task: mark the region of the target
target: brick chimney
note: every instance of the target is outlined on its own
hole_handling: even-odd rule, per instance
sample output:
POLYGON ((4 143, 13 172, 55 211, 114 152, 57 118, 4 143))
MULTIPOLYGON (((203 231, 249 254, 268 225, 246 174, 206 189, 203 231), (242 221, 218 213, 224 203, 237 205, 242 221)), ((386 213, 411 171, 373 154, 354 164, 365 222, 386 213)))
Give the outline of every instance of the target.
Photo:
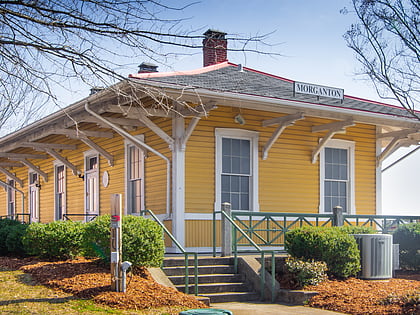
POLYGON ((214 30, 209 29, 203 34, 205 37, 203 41, 203 63, 204 67, 216 64, 227 61, 227 41, 225 37, 226 33, 214 30))
POLYGON ((158 66, 152 63, 151 63, 144 62, 139 65, 139 69, 138 73, 147 73, 158 72, 157 70, 158 66))

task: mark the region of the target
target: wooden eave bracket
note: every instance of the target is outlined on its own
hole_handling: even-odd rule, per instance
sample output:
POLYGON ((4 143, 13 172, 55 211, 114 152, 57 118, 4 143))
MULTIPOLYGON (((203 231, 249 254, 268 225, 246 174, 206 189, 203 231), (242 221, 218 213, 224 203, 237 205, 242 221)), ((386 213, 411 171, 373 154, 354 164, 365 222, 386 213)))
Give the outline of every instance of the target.
POLYGON ((16 159, 19 161, 23 164, 29 168, 33 170, 33 172, 37 173, 38 175, 43 177, 45 182, 48 182, 48 177, 47 173, 43 172, 40 168, 29 161, 25 159, 16 159))
POLYGON ((78 175, 82 173, 82 172, 78 170, 76 166, 70 162, 65 158, 59 154, 59 153, 52 149, 45 149, 45 153, 46 152, 53 157, 58 160, 66 166, 72 170, 73 175, 78 175))
POLYGON ((77 146, 75 145, 66 144, 48 143, 28 142, 23 142, 18 145, 21 147, 29 147, 34 149, 35 150, 42 150, 42 151, 47 149, 58 150, 73 150, 77 149, 77 146))
POLYGON ((59 134, 64 135, 70 138, 78 139, 86 137, 110 138, 113 138, 113 133, 109 131, 94 131, 90 130, 74 129, 56 128, 53 133, 55 134, 59 134))
POLYGON ((210 102, 208 103, 197 107, 199 107, 198 109, 194 108, 185 108, 180 111, 180 115, 186 115, 184 116, 193 115, 187 127, 184 132, 183 136, 181 138, 181 145, 184 150, 191 135, 201 118, 202 117, 208 115, 209 112, 213 109, 217 108, 217 107, 214 102, 210 102))
POLYGON ((106 159, 108 160, 108 164, 111 166, 115 165, 114 164, 114 160, 113 155, 108 152, 99 145, 90 139, 86 137, 81 137, 80 140, 92 149, 96 151, 106 159))
POLYGON ((18 183, 19 183, 20 186, 23 187, 23 180, 20 179, 13 174, 11 172, 4 168, 0 166, 0 172, 4 173, 4 174, 12 179, 18 183))
POLYGON ((262 122, 262 126, 264 126, 264 127, 273 125, 277 124, 279 125, 275 131, 273 133, 263 148, 262 153, 262 159, 265 160, 267 159, 269 151, 278 138, 287 127, 293 125, 298 120, 304 119, 304 117, 303 113, 295 113, 297 114, 293 114, 276 118, 265 120, 262 122))
POLYGON ((318 145, 315 149, 312 154, 312 161, 313 165, 316 162, 320 152, 325 146, 329 140, 333 138, 334 135, 341 132, 345 132, 346 128, 349 127, 354 126, 355 124, 352 119, 347 119, 349 120, 335 122, 322 125, 320 125, 312 127, 312 132, 314 133, 324 131, 328 131, 328 132, 322 139, 318 145))
POLYGON ((393 138, 384 150, 377 156, 376 161, 377 168, 385 159, 399 148, 408 146, 413 145, 418 145, 420 140, 416 137, 418 130, 412 129, 405 129, 407 130, 402 130, 378 135, 378 138, 384 138, 393 137, 393 138))

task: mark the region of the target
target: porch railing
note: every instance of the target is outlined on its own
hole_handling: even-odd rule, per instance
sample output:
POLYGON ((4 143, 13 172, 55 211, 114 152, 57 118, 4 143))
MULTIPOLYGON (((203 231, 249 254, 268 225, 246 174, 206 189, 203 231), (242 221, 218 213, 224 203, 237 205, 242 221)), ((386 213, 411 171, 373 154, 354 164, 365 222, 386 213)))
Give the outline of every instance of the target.
POLYGON ((226 220, 233 228, 232 232, 233 236, 232 247, 233 245, 234 265, 234 269, 236 274, 238 270, 238 254, 240 253, 238 245, 238 240, 237 235, 239 234, 241 237, 246 239, 248 243, 254 250, 260 254, 261 272, 260 277, 260 281, 261 299, 263 300, 265 296, 265 281, 266 277, 265 272, 265 253, 271 254, 271 292, 272 294, 271 299, 273 303, 275 299, 275 250, 264 250, 257 244, 252 239, 224 210, 213 212, 213 256, 216 257, 216 215, 219 214, 221 215, 221 220, 226 220))
POLYGON ((198 256, 196 252, 187 252, 183 247, 166 227, 158 218, 153 212, 152 210, 144 210, 140 212, 143 216, 148 214, 158 223, 164 232, 171 240, 174 244, 184 256, 185 268, 185 293, 189 295, 189 256, 192 255, 194 260, 194 295, 198 296, 198 256))
POLYGON ((30 221, 30 214, 26 213, 21 214, 17 213, 18 214, 10 215, 6 215, 0 216, 0 219, 8 219, 15 220, 19 221, 23 223, 29 223, 30 221), (27 220, 24 219, 27 218, 27 220))
POLYGON ((74 218, 82 218, 82 222, 83 221, 89 222, 95 219, 98 215, 99 214, 88 214, 82 213, 84 214, 63 214, 63 220, 73 221, 75 220, 74 218))
MULTIPOLYGON (((285 213, 263 212, 236 211, 232 211, 232 218, 245 234, 256 242, 260 246, 284 247, 284 238, 286 233, 290 230, 298 227, 309 226, 331 226, 333 223, 333 214, 285 213)), ((382 215, 359 215, 343 214, 344 225, 367 226, 377 229, 381 233, 388 233, 395 229, 400 225, 412 222, 420 222, 420 216, 404 216, 382 215)), ((241 234, 237 239, 239 246, 246 245, 247 239, 241 234)))

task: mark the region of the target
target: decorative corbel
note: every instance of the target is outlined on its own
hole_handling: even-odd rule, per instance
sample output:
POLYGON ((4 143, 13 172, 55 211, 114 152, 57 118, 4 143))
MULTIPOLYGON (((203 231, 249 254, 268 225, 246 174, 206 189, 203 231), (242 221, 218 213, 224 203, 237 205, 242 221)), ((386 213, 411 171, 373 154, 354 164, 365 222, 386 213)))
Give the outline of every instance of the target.
POLYGON ((293 125, 298 120, 304 119, 304 117, 303 113, 298 113, 294 114, 271 119, 265 120, 262 122, 262 126, 264 126, 264 127, 273 125, 277 124, 279 125, 275 131, 273 133, 263 148, 262 153, 262 159, 265 160, 267 159, 269 151, 278 138, 287 127, 293 125))
POLYGON ((352 119, 347 119, 349 120, 335 122, 322 125, 320 125, 312 127, 312 132, 315 133, 315 132, 328 131, 328 132, 322 139, 312 154, 312 163, 315 163, 321 150, 322 150, 330 139, 336 134, 340 132, 345 132, 346 128, 349 127, 354 126, 355 124, 352 119))

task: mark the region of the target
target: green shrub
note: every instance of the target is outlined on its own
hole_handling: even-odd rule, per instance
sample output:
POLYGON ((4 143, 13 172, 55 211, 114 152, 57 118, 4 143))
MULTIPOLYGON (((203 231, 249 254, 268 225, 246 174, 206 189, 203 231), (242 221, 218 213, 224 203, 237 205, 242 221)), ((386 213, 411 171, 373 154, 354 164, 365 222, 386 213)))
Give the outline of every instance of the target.
POLYGON ((28 254, 38 256, 43 258, 64 259, 72 258, 81 254, 81 246, 83 234, 83 223, 70 221, 55 221, 47 224, 39 223, 31 223, 28 227, 22 241, 28 254))
POLYGON ((85 223, 83 239, 82 245, 83 249, 83 253, 85 257, 91 258, 96 257, 101 258, 104 262, 109 262, 110 258, 110 215, 102 215, 97 217, 93 220, 89 222, 85 223))
POLYGON ((22 241, 28 227, 28 224, 21 224, 17 225, 13 225, 8 227, 8 233, 6 239, 6 245, 9 252, 9 253, 19 255, 25 255, 26 251, 22 241))
POLYGON ((327 279, 327 275, 326 273, 328 269, 326 262, 316 261, 306 261, 300 260, 292 257, 288 257, 285 262, 285 267, 286 271, 292 274, 296 280, 298 284, 298 288, 302 288, 307 285, 316 285, 327 279))
POLYGON ((5 255, 9 254, 9 250, 7 245, 6 243, 7 237, 10 232, 10 229, 15 226, 21 225, 20 221, 8 219, 0 219, 0 255, 5 255))
POLYGON ((373 229, 372 227, 366 226, 360 226, 346 225, 348 226, 343 226, 339 227, 341 230, 348 234, 377 234, 377 230, 373 229))
POLYGON ((393 234, 393 243, 399 244, 400 254, 400 264, 402 268, 420 270, 420 223, 412 223, 404 225, 400 225, 393 234))
POLYGON ((285 248, 291 256, 304 260, 325 261, 328 267, 328 273, 333 276, 340 278, 346 278, 351 276, 355 276, 360 269, 360 253, 358 249, 356 241, 353 237, 337 227, 305 227, 294 229, 286 233, 285 248))
MULTIPOLYGON (((162 264, 164 253, 164 244, 162 235, 162 231, 158 224, 151 220, 136 216, 123 216, 122 221, 122 240, 123 244, 122 251, 122 259, 130 261, 135 266, 157 267, 162 264)), ((104 215, 98 217, 94 220, 86 224, 84 242, 84 252, 87 257, 98 257, 109 263, 110 255, 110 215, 104 215)))

